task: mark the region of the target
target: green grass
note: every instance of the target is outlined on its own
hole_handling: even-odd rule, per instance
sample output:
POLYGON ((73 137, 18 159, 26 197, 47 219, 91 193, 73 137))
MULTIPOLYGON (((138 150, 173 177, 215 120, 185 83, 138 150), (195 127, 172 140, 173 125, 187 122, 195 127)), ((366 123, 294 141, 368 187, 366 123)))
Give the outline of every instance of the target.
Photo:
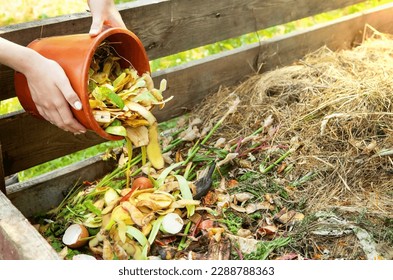
POLYGON ((60 0, 3 0, 2 2, 0 14, 0 26, 4 26, 19 23, 44 19, 61 15, 74 13, 86 11, 87 7, 86 0, 66 0, 68 1, 60 0))
POLYGON ((18 173, 18 177, 20 181, 24 181, 36 176, 41 175, 59 168, 62 167, 67 166, 74 163, 97 155, 102 153, 109 152, 111 149, 124 146, 123 140, 119 141, 106 142, 77 152, 76 152, 66 156, 61 157, 57 159, 47 162, 20 172, 18 173))
MULTIPOLYGON (((371 0, 364 3, 299 20, 282 25, 272 27, 235 38, 222 41, 176 54, 151 61, 151 67, 153 72, 175 66, 225 51, 230 50, 252 43, 279 35, 286 34, 293 31, 302 29, 338 18, 380 5, 392 2, 392 0, 371 0)), ((5 0, 0 11, 0 26, 36 20, 85 11, 87 8, 86 0, 5 0)), ((67 156, 42 164, 19 173, 19 177, 22 181, 58 168, 104 152, 108 149, 119 146, 123 142, 107 142, 67 156)), ((5 114, 16 111, 21 110, 21 106, 16 98, 1 101, 0 114, 5 114)), ((130 2, 130 0, 117 0, 116 3, 130 2)))

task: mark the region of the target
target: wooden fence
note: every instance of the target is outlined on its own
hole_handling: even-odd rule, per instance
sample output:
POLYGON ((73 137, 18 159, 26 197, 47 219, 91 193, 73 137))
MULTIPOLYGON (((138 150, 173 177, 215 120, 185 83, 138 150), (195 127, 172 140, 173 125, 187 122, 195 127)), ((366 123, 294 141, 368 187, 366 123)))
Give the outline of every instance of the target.
MULTIPOLYGON (((114 163, 101 161, 97 156, 24 182, 5 186, 4 177, 105 141, 91 132, 77 136, 63 131, 45 121, 36 119, 22 111, 0 116, 0 188, 6 195, 0 192, 0 259, 58 259, 57 254, 29 223, 25 218, 58 205, 67 191, 81 178, 85 180, 93 180, 103 175, 113 168, 114 163)), ((358 0, 219 0, 143 0, 118 6, 128 28, 135 32, 143 43, 151 60, 288 22, 331 10, 362 2, 358 0)), ((221 86, 229 86, 237 84, 258 71, 264 71, 288 64, 325 45, 332 49, 349 48, 361 41, 365 24, 369 24, 381 32, 393 32, 393 4, 388 4, 377 8, 306 29, 241 47, 179 66, 153 73, 154 78, 157 82, 164 78, 168 81, 169 89, 164 93, 175 98, 162 110, 155 113, 160 122, 183 114, 200 102, 205 96, 214 92, 221 86)), ((91 22, 91 18, 89 12, 0 28, 0 36, 25 46, 35 38, 88 32, 91 22)), ((13 82, 14 71, 0 64, 0 100, 15 97, 13 82)))
MULTIPOLYGON (((151 60, 270 27, 331 10, 362 2, 358 0, 337 0, 333 1, 313 0, 268 0, 264 1, 252 0, 197 0, 143 0, 119 5, 122 16, 128 28, 135 32, 143 43, 151 60)), ((389 5, 369 12, 343 18, 337 21, 317 26, 310 29, 248 45, 179 66, 153 73, 155 80, 167 79, 169 87, 165 94, 174 97, 164 109, 155 113, 160 122, 183 114, 200 102, 205 96, 214 92, 221 86, 229 86, 238 83, 259 70, 264 71, 280 66, 288 64, 323 45, 327 45, 333 49, 351 47, 355 42, 360 40, 365 22, 382 31, 391 29, 393 8, 389 5)), ((63 131, 45 121, 36 119, 22 111, 0 117, 1 176, 7 176, 48 161, 105 141, 91 132, 77 136, 63 131)), ((91 18, 88 12, 34 22, 19 24, 0 28, 0 36, 20 44, 25 45, 37 38, 47 36, 88 32, 91 22, 91 18)), ((0 100, 15 97, 13 82, 14 71, 0 64, 0 100)), ((4 183, 2 178, 0 185, 4 183)))

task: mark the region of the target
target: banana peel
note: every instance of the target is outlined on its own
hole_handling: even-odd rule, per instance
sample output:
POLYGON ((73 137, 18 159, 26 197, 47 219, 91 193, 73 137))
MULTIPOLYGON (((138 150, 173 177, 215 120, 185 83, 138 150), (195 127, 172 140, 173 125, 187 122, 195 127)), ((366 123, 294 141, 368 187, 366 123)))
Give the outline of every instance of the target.
POLYGON ((138 127, 128 127, 126 128, 127 136, 131 141, 134 147, 138 148, 139 147, 143 146, 147 146, 149 142, 148 128, 144 126, 140 126, 138 127))
POLYGON ((159 141, 158 126, 156 122, 155 121, 148 129, 149 138, 149 142, 147 146, 147 157, 148 159, 151 163, 154 168, 158 170, 164 168, 165 164, 165 162, 162 154, 161 147, 159 141))

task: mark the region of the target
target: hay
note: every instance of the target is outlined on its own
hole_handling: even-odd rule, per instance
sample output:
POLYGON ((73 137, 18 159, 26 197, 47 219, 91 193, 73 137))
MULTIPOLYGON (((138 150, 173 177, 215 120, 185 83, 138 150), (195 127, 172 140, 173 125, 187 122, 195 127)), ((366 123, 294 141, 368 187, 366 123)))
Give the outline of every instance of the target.
POLYGON ((391 220, 393 216, 393 142, 393 36, 374 32, 372 36, 353 49, 334 52, 324 47, 306 56, 293 65, 253 76, 235 88, 221 88, 216 94, 209 97, 193 113, 204 121, 205 127, 219 120, 235 97, 241 100, 237 113, 229 116, 216 137, 235 139, 247 136, 257 129, 270 114, 273 118, 276 129, 269 140, 272 145, 284 145, 289 147, 294 138, 303 146, 286 160, 296 165, 294 169, 285 179, 289 181, 313 171, 317 176, 297 189, 293 199, 307 199, 306 213, 314 213, 321 210, 325 211, 334 209, 345 213, 349 212, 391 220))

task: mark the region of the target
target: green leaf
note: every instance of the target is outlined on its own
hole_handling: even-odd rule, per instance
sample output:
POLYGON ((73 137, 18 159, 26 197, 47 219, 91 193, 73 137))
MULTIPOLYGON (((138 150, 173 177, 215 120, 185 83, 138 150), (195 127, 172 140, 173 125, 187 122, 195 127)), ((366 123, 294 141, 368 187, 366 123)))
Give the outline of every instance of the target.
POLYGON ((155 184, 155 188, 159 188, 165 181, 166 177, 168 176, 171 171, 180 166, 185 162, 179 162, 177 163, 172 165, 168 167, 162 171, 157 179, 156 178, 155 184))
POLYGON ((87 200, 84 202, 84 206, 93 213, 98 216, 102 215, 101 214, 101 210, 96 207, 92 202, 91 200, 87 200))
POLYGON ((144 234, 138 229, 132 226, 127 226, 127 229, 126 234, 138 241, 141 246, 144 246, 148 244, 148 241, 144 234))
POLYGON ((120 96, 118 96, 115 92, 111 91, 107 93, 107 97, 111 103, 112 103, 118 107, 118 108, 123 109, 125 105, 123 100, 122 100, 120 96))
MULTIPOLYGON (((193 196, 188 182, 183 176, 179 175, 174 175, 178 182, 179 182, 179 186, 183 199, 188 199, 192 200, 193 198, 193 196)), ((195 205, 188 205, 186 206, 187 210, 187 217, 188 217, 192 216, 195 212, 195 205)))
POLYGON ((104 101, 108 101, 121 109, 125 108, 124 107, 124 102, 121 98, 121 97, 116 94, 113 90, 106 86, 99 86, 101 87, 96 87, 92 93, 94 97, 98 100, 104 101))
POLYGON ((120 73, 122 74, 120 75, 114 80, 112 84, 115 88, 123 81, 126 76, 126 73, 122 72, 124 73, 120 73))
POLYGON ((127 134, 126 130, 124 126, 108 126, 105 130, 107 133, 115 135, 123 136, 127 136, 127 134))
POLYGON ((160 216, 160 217, 156 219, 153 223, 153 226, 151 232, 150 232, 148 240, 149 244, 153 244, 158 233, 163 220, 164 216, 160 216))

